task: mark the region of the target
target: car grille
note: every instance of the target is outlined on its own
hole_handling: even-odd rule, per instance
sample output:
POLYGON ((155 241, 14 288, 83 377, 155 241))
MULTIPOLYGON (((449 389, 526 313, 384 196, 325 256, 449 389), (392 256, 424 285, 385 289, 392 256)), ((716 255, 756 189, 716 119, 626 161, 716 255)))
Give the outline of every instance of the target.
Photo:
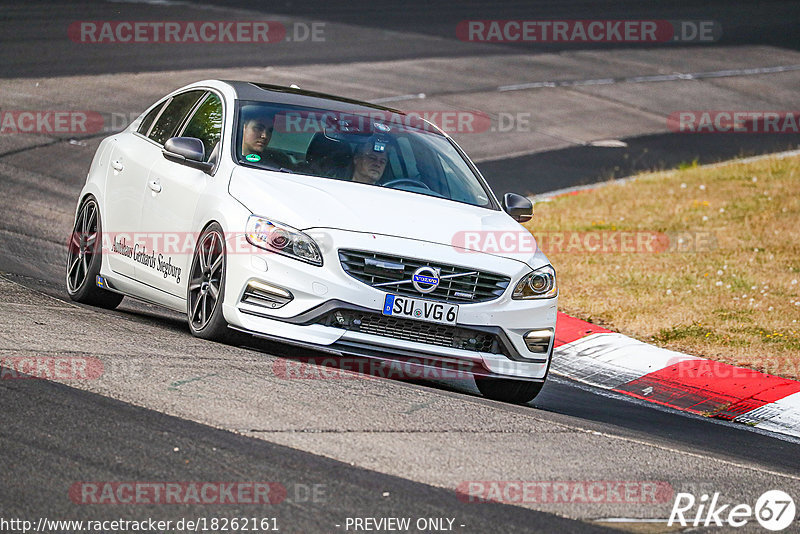
POLYGON ((466 268, 391 255, 349 250, 339 250, 339 257, 343 268, 349 275, 370 286, 392 282, 408 281, 404 284, 381 285, 377 289, 395 294, 430 298, 454 303, 465 302, 484 302, 496 299, 502 295, 510 283, 510 277, 466 268), (425 265, 438 270, 441 281, 433 292, 425 294, 418 292, 410 282, 415 270, 425 265), (453 277, 447 275, 462 275, 453 277))
POLYGON ((459 349, 507 355, 507 350, 494 333, 460 327, 385 316, 381 314, 343 309, 328 312, 315 321, 320 324, 342 328, 352 331, 403 340, 459 349))

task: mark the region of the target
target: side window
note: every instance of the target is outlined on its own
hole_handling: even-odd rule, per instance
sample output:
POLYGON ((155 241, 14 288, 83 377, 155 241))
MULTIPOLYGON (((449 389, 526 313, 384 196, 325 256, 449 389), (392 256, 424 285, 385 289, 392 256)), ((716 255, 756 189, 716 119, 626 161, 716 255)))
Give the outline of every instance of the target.
POLYGON ((154 141, 162 145, 171 137, 176 129, 199 99, 206 92, 203 90, 196 90, 180 94, 175 96, 167 103, 166 107, 156 123, 154 124, 148 137, 154 141))
POLYGON ((163 102, 153 108, 144 118, 141 123, 137 131, 141 134, 146 136, 153 122, 158 115, 160 111, 164 106, 165 102, 163 102))
POLYGON ((221 136, 222 120, 222 104, 218 96, 212 93, 205 99, 188 122, 181 135, 185 137, 192 137, 200 139, 203 143, 205 150, 205 161, 208 161, 216 145, 219 141, 221 136))

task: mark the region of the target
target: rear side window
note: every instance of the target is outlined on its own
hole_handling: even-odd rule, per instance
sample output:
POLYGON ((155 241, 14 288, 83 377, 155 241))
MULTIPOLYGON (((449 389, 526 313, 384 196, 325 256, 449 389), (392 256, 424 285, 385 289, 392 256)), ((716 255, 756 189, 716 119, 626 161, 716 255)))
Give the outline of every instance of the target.
POLYGON ((205 150, 205 160, 207 162, 214 148, 219 141, 221 136, 222 120, 222 103, 217 95, 210 93, 208 96, 198 108, 188 122, 181 135, 184 137, 192 137, 200 139, 203 143, 205 150))
POLYGON ((153 108, 144 118, 141 123, 137 131, 141 134, 146 136, 147 135, 152 124, 162 108, 164 107, 165 102, 163 102, 153 108))
POLYGON ((174 133, 177 128, 196 103, 205 92, 202 89, 179 94, 173 97, 167 104, 163 112, 154 125, 148 137, 157 143, 163 145, 174 133))

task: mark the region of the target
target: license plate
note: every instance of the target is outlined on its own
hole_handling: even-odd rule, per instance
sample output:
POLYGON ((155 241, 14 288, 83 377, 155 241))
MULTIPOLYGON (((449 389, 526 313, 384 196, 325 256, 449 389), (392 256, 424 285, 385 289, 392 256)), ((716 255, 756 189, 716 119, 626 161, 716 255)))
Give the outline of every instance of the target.
POLYGON ((458 312, 458 305, 456 305, 390 294, 386 296, 383 309, 383 315, 400 317, 445 324, 456 324, 458 312))

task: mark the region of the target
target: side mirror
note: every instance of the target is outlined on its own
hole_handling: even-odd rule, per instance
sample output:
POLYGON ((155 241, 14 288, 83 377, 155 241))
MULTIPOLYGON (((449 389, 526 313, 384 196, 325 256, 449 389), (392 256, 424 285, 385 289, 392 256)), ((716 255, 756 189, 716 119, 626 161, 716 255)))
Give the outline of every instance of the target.
POLYGON ((533 205, 529 199, 520 195, 512 193, 506 193, 503 198, 503 208, 512 218, 521 223, 529 221, 533 216, 533 205))
POLYGON ((208 173, 213 169, 214 165, 204 161, 205 157, 205 151, 204 146, 201 140, 193 137, 174 137, 167 140, 162 151, 165 158, 171 161, 201 170, 208 173))

